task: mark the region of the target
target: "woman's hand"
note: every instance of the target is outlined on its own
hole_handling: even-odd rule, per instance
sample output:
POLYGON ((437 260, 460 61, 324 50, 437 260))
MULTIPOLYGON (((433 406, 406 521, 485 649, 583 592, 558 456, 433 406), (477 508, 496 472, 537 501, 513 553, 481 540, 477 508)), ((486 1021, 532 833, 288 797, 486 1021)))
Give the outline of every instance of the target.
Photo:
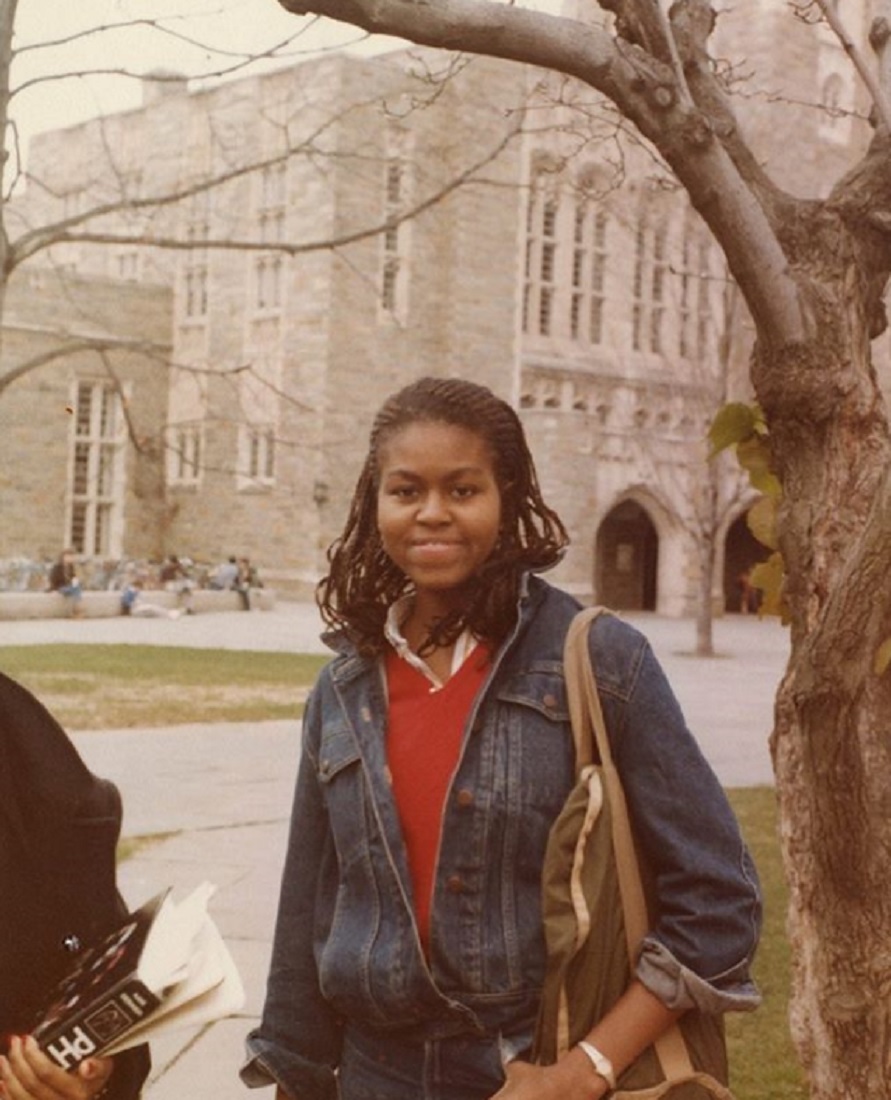
MULTIPOLYGON (((683 1012, 669 1009, 636 978, 621 997, 585 1038, 610 1058, 615 1074, 621 1074, 636 1057, 680 1018, 683 1012)), ((608 1082, 596 1071, 591 1061, 581 1048, 574 1046, 553 1065, 544 1068, 517 1061, 506 1067, 506 1083, 490 1100, 599 1100, 609 1092, 608 1082)))
POLYGON ((511 1062, 506 1069, 506 1083, 490 1100, 598 1100, 608 1092, 607 1082, 594 1072, 589 1060, 577 1051, 572 1051, 553 1066, 542 1067, 519 1061, 511 1062))
POLYGON ((83 1061, 74 1073, 65 1071, 43 1053, 33 1038, 12 1037, 8 1056, 0 1056, 0 1095, 7 1100, 94 1100, 108 1083, 113 1067, 112 1058, 90 1058, 83 1061))

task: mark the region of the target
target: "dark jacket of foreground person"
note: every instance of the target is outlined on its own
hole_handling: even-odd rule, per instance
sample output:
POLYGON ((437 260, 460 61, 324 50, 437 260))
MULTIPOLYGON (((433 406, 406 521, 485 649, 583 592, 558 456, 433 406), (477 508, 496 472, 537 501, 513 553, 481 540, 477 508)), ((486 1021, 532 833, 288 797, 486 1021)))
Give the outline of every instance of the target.
MULTIPOLYGON (((14 681, 0 673, 0 899, 0 1050, 5 1052, 10 1034, 28 1034, 44 997, 72 964, 76 951, 109 930, 127 910, 116 886, 115 855, 122 819, 121 797, 115 785, 92 774, 57 721, 33 695, 14 681)), ((150 1064, 146 1046, 118 1055, 104 1100, 130 1100, 138 1096, 150 1064)))

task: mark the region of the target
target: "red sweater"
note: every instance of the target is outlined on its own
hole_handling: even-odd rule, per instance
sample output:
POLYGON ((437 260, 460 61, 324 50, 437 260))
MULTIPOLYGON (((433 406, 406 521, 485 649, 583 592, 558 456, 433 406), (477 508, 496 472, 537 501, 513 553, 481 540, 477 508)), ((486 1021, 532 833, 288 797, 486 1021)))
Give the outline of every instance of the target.
POLYGON ((446 796, 459 759, 463 732, 474 699, 481 687, 487 671, 488 651, 479 645, 441 689, 434 689, 425 675, 390 650, 385 659, 389 699, 387 753, 394 795, 406 845, 413 892, 413 903, 420 935, 426 950, 429 937, 429 924, 435 871, 446 796))

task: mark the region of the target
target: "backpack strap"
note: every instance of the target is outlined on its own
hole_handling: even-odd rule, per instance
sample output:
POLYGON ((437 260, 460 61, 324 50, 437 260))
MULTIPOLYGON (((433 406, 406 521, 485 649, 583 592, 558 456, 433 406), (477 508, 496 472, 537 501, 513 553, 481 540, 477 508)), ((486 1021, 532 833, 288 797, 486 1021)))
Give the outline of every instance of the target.
MULTIPOLYGON (((640 944, 649 929, 646 902, 622 784, 613 760, 590 656, 588 642, 591 626, 601 614, 607 613, 603 607, 592 607, 580 611, 570 624, 564 647, 564 671, 570 716, 577 755, 577 771, 591 763, 595 744, 600 760, 604 789, 611 808, 612 832, 620 894, 622 901, 629 964, 633 966, 640 944)), ((679 1027, 675 1024, 654 1042, 654 1046, 668 1084, 697 1076, 679 1027)))
POLYGON ((625 923, 629 960, 633 960, 648 929, 646 903, 623 788, 613 760, 589 653, 588 640, 591 625, 604 611, 603 607, 587 608, 577 615, 571 624, 565 642, 564 665, 570 714, 577 750, 577 769, 592 762, 592 751, 595 744, 602 770, 603 782, 612 812, 612 830, 625 923))

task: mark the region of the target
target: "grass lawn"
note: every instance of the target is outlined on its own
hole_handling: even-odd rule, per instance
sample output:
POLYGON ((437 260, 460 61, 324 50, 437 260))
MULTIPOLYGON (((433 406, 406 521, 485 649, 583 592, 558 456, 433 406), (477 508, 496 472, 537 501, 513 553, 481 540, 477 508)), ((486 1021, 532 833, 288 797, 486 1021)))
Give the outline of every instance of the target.
MULTIPOLYGON (((0 648, 0 670, 28 686, 68 730, 108 729, 210 721, 252 721, 299 717, 308 689, 327 658, 321 656, 126 645, 51 645, 0 648)), ((773 790, 765 787, 730 791, 730 797, 759 870, 765 895, 765 928, 754 971, 764 997, 764 1004, 756 1013, 728 1015, 727 1030, 733 1089, 737 1100, 806 1100, 807 1093, 789 1038, 786 1018, 789 981, 789 954, 784 929, 786 898, 776 834, 776 816, 773 790)))
POLYGON ((116 728, 163 726, 194 722, 251 721, 299 717, 310 686, 326 660, 325 656, 130 645, 59 645, 0 647, 0 670, 28 687, 69 731, 116 728))
POLYGON ((727 1018, 727 1034, 731 1071, 731 1086, 738 1100, 806 1100, 808 1093, 790 1040, 787 1019, 789 980, 789 949, 785 934, 787 893, 782 873, 776 830, 776 809, 773 788, 760 787, 730 791, 729 795, 761 877, 765 903, 764 929, 755 964, 755 976, 764 998, 761 1008, 752 1014, 730 1014, 727 1018))

